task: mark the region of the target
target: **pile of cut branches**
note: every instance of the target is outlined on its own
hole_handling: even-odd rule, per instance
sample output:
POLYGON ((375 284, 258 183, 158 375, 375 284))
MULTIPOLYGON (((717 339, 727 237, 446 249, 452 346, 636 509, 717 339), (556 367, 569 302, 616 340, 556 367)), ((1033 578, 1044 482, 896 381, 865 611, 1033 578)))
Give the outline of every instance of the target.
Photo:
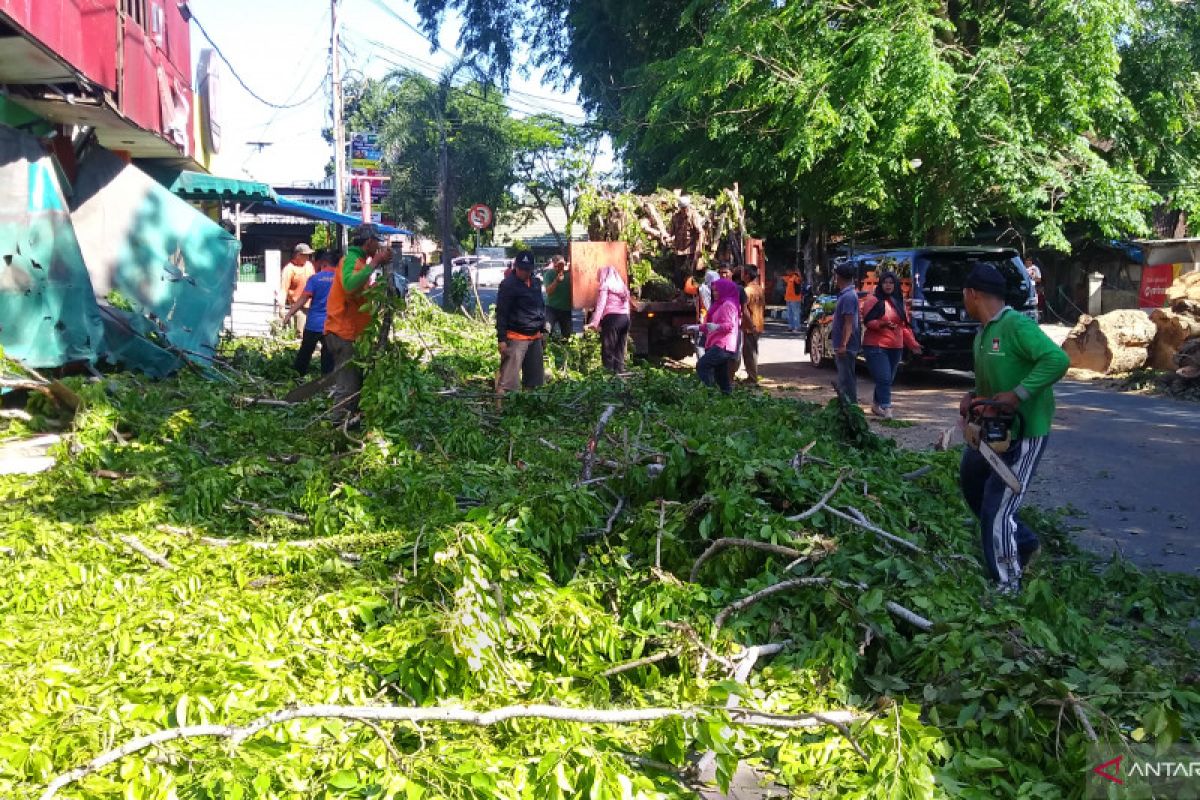
POLYGON ((747 392, 725 397, 702 390, 692 376, 641 366, 625 381, 601 373, 592 339, 552 345, 549 385, 495 404, 490 389, 497 358, 489 329, 414 299, 396 319, 392 342, 374 355, 362 395, 368 428, 351 438, 323 420, 324 399, 293 406, 258 401, 284 395, 289 353, 255 342, 233 342, 218 364, 231 385, 187 374, 154 384, 126 374, 71 384, 84 400, 55 468, 38 476, 0 478, 0 797, 420 798, 689 797, 697 780, 728 781, 739 761, 804 797, 1034 797, 1078 795, 1085 783, 1090 740, 1167 744, 1196 729, 1200 708, 1190 627, 1198 612, 1195 580, 1139 572, 1123 562, 1098 564, 1075 551, 1045 515, 1034 515, 1053 551, 1016 599, 994 596, 975 562, 976 539, 956 491, 954 454, 905 452, 865 431, 858 413, 747 392))

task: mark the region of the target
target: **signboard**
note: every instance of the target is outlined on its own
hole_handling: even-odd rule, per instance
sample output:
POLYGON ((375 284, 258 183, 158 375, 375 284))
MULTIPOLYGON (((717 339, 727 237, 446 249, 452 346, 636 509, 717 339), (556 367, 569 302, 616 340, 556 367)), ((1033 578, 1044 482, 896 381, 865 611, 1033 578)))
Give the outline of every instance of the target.
POLYGON ((614 266, 628 286, 628 273, 627 269, 628 253, 626 242, 571 242, 569 246, 569 256, 573 307, 579 309, 595 307, 599 288, 598 273, 602 266, 614 266))
POLYGON ((370 184, 372 200, 378 202, 387 195, 387 184, 388 176, 384 174, 383 167, 382 147, 377 132, 352 132, 347 143, 347 160, 352 189, 351 196, 355 196, 358 191, 358 185, 365 181, 370 184))
POLYGON ((221 120, 220 63, 216 58, 213 49, 202 49, 197 69, 202 117, 202 138, 206 150, 212 154, 219 154, 221 150, 221 120))
POLYGON ((1167 264, 1147 265, 1143 267, 1139 293, 1139 307, 1146 309, 1160 308, 1166 305, 1166 292, 1181 272, 1184 265, 1180 264, 1167 264))
POLYGON ((479 203, 472 206, 468 212, 468 222, 475 230, 480 230, 490 227, 493 221, 493 212, 487 205, 479 203))

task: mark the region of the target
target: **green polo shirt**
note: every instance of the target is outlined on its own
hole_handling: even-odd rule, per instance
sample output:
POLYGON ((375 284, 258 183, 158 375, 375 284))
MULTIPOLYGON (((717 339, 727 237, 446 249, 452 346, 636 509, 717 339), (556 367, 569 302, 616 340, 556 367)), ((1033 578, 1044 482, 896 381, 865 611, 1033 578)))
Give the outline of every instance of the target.
MULTIPOLYGON (((564 271, 563 278, 554 289, 553 292, 547 291, 545 303, 547 307, 559 310, 572 310, 571 272, 569 269, 564 271)), ((544 284, 548 287, 555 277, 553 269, 545 271, 542 277, 544 284)))
POLYGON ((976 391, 981 397, 990 397, 1002 392, 1014 391, 1023 399, 1018 409, 1024 420, 1023 437, 1035 437, 1048 435, 1056 408, 1052 385, 1062 378, 1069 366, 1069 359, 1065 352, 1048 337, 1032 319, 1006 306, 977 333, 973 344, 976 391))

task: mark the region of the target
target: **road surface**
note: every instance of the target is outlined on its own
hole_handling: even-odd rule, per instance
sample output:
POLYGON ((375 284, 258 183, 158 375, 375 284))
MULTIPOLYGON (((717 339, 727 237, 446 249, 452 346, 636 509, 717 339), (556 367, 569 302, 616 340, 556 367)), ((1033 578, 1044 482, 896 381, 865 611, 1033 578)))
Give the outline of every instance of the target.
MULTIPOLYGON (((1117 551, 1140 566, 1200 575, 1200 543, 1194 535, 1200 528, 1200 404, 1158 397, 1116 392, 1090 383, 1066 380, 1057 385, 1058 412, 1045 455, 1029 491, 1029 502, 1050 509, 1066 509, 1080 546, 1104 555, 1117 551)), ((959 398, 974 385, 968 373, 940 372, 900 379, 893 392, 896 417, 917 423, 911 428, 895 430, 876 425, 876 429, 918 449, 930 447, 941 430, 955 423, 959 398)), ((821 403, 832 396, 833 370, 815 370, 808 361, 801 336, 787 334, 782 326, 772 322, 760 346, 760 374, 769 384, 821 403)), ((873 386, 864 368, 859 372, 859 400, 868 410, 873 386)))

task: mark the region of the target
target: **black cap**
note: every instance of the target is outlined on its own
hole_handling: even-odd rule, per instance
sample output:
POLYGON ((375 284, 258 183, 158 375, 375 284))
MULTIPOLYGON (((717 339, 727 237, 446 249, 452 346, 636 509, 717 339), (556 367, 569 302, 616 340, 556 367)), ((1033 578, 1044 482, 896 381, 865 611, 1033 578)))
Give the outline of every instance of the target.
POLYGON ((376 225, 372 223, 363 223, 353 229, 351 236, 352 242, 359 243, 364 243, 372 239, 383 242, 385 238, 376 225))
POLYGON ((1007 283, 999 271, 993 266, 989 264, 977 264, 968 275, 964 282, 964 288, 970 288, 997 297, 1003 297, 1007 290, 1007 283))
POLYGON ((857 269, 855 265, 849 262, 845 262, 835 266, 834 270, 837 276, 846 279, 853 279, 857 277, 857 269))
POLYGON ((534 270, 534 258, 532 253, 528 251, 524 251, 517 254, 514 260, 514 268, 530 271, 534 270))

